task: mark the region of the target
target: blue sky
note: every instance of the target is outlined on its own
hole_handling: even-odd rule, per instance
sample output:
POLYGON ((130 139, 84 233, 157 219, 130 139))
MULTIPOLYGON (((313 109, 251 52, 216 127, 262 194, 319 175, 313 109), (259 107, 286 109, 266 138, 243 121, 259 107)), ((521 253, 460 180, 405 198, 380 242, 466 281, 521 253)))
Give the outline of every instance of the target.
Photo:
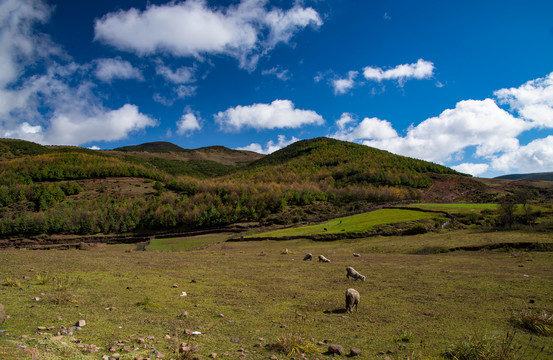
POLYGON ((553 2, 548 0, 454 1, 419 1, 307 0, 303 1, 235 0, 217 1, 101 0, 0 0, 0 137, 25 139, 43 144, 63 144, 105 149, 154 141, 169 141, 187 149, 215 145, 269 153, 300 139, 328 136, 438 163, 475 175, 489 177, 510 173, 553 171, 553 2))

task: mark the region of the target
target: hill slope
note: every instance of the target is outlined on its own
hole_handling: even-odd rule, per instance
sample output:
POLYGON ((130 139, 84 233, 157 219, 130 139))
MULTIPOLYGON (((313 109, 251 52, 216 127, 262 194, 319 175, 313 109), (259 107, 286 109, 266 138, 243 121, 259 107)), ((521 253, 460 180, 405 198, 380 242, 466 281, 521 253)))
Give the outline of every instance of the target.
MULTIPOLYGON (((416 188, 427 188, 433 183, 429 175, 436 174, 449 174, 459 176, 463 175, 449 168, 429 162, 396 155, 386 151, 343 141, 323 137, 309 140, 299 141, 254 162, 248 166, 247 176, 281 182, 308 181, 327 182, 333 186, 342 187, 350 185, 370 185, 404 186, 416 188)), ((244 176, 242 173, 236 176, 244 176)))
POLYGON ((496 179, 515 180, 523 180, 525 181, 538 180, 553 181, 553 172, 545 172, 541 173, 537 173, 519 174, 512 174, 496 177, 496 179))
POLYGON ((176 151, 161 152, 108 150, 96 151, 75 147, 47 147, 25 142, 8 142, 9 158, 0 161, 0 236, 40 234, 97 234, 185 230, 224 226, 240 222, 287 223, 318 220, 370 208, 376 204, 422 199, 424 193, 430 191, 438 179, 441 183, 455 181, 455 185, 467 189, 475 180, 442 166, 347 142, 324 138, 298 142, 267 157, 254 153, 237 151, 218 146, 188 150, 164 144, 138 146, 152 151, 171 149, 176 151))

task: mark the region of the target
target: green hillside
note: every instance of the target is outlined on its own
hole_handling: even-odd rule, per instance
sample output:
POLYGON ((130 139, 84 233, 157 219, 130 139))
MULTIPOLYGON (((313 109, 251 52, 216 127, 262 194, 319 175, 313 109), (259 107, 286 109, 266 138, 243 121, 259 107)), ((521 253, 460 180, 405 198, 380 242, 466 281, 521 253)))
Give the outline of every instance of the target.
POLYGON ((131 151, 96 151, 75 147, 57 146, 45 147, 27 142, 7 141, 0 144, 10 149, 9 156, 0 161, 0 236, 40 234, 100 234, 186 230, 225 226, 241 222, 256 222, 266 224, 288 224, 304 221, 316 221, 370 208, 378 203, 419 200, 423 191, 429 191, 434 179, 442 175, 441 182, 456 179, 460 187, 467 178, 442 166, 351 143, 324 138, 299 142, 267 156, 215 146, 193 150, 169 151, 180 147, 167 143, 143 144, 131 151))
POLYGON ((299 141, 289 146, 252 163, 246 172, 237 175, 237 177, 251 177, 259 181, 274 181, 287 183, 301 181, 312 181, 326 183, 330 186, 342 188, 351 185, 371 185, 404 186, 414 188, 428 188, 432 183, 430 174, 449 174, 462 175, 449 168, 432 163, 393 154, 385 151, 370 147, 328 138, 317 138, 309 140, 299 141))

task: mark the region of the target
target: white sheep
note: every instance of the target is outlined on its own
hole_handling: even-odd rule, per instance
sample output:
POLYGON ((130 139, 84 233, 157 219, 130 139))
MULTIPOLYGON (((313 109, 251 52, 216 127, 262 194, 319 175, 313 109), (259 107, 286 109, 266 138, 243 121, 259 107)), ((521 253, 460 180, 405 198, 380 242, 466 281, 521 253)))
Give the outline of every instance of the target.
POLYGON ((307 253, 304 257, 303 259, 304 261, 307 260, 312 260, 312 255, 311 253, 307 253))
POLYGON ((353 307, 355 307, 355 310, 358 311, 358 304, 360 300, 360 295, 358 291, 352 288, 348 288, 345 293, 346 311, 350 313, 353 313, 353 307))
POLYGON ((349 267, 349 265, 346 269, 347 272, 346 277, 349 279, 350 276, 356 280, 359 279, 363 281, 365 281, 366 277, 358 272, 352 267, 349 267))
POLYGON ((331 261, 329 259, 322 255, 319 255, 318 259, 320 263, 321 262, 325 262, 330 263, 331 261))

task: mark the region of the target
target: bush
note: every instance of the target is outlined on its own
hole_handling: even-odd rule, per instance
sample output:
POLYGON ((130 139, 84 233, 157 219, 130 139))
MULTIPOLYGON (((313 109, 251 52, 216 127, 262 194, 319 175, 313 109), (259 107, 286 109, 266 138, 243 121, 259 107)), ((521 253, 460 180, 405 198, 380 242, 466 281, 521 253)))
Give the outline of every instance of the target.
POLYGON ((403 231, 403 235, 411 235, 424 234, 428 232, 428 229, 422 224, 417 224, 403 231))

